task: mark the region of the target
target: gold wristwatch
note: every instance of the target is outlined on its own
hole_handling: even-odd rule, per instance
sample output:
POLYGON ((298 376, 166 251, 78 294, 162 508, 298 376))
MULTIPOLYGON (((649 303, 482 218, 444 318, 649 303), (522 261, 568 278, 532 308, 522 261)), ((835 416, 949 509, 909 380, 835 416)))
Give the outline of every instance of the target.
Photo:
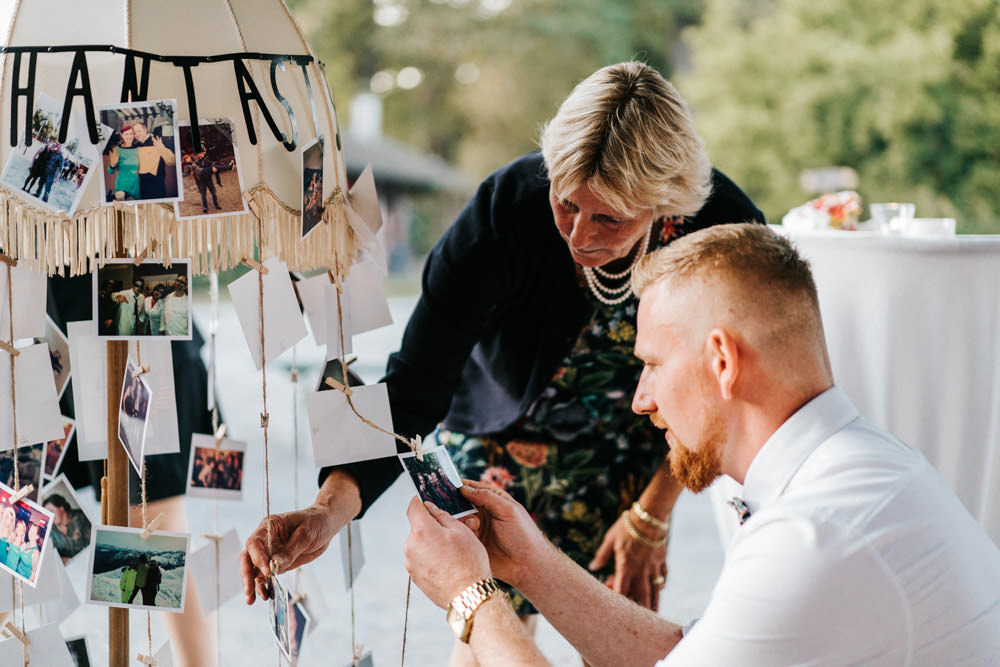
POLYGON ((468 643, 473 623, 473 616, 478 608, 491 597, 504 594, 494 578, 480 580, 469 586, 460 594, 452 600, 447 610, 447 622, 462 643, 468 643))

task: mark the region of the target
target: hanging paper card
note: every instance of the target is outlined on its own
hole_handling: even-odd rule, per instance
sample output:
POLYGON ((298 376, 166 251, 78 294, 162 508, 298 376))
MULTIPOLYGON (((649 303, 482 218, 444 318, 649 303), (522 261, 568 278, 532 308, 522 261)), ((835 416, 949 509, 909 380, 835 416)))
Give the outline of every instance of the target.
POLYGON ((188 560, 189 567, 193 582, 197 588, 202 614, 207 616, 219 608, 219 600, 224 604, 243 590, 238 569, 232 566, 238 559, 242 544, 234 527, 223 534, 218 542, 211 540, 191 553, 188 560))
POLYGON ((10 334, 9 327, 11 309, 14 316, 14 339, 44 337, 46 316, 46 276, 33 270, 24 263, 20 263, 9 270, 12 280, 11 288, 13 301, 12 307, 8 298, 8 267, 0 263, 0 339, 7 341, 10 334))
MULTIPOLYGON (((52 623, 27 632, 27 638, 30 643, 28 647, 28 656, 31 665, 43 665, 47 667, 76 667, 56 623, 52 623)), ((23 665, 25 656, 24 646, 19 638, 14 637, 0 642, 0 665, 23 665)))
MULTIPOLYGON (((397 455, 394 437, 372 427, 361 420, 352 410, 344 393, 336 390, 311 393, 305 397, 316 467, 327 466, 397 455)), ((366 386, 353 387, 351 398, 355 407, 360 414, 381 428, 391 432, 392 424, 387 392, 385 383, 366 386)))
POLYGON ((352 584, 357 578, 364 564, 364 557, 361 522, 353 521, 348 524, 349 530, 341 530, 338 534, 344 579, 344 590, 349 590, 352 584))
MULTIPOLYGON (((17 434, 19 447, 61 438, 63 431, 62 420, 52 374, 48 346, 43 343, 20 348, 15 363, 15 387, 17 403, 17 434)), ((0 351, 0 378, 5 378, 0 384, 0 451, 13 448, 13 407, 10 369, 11 355, 0 351)))
POLYGON ((358 334, 392 324, 392 319, 380 277, 373 261, 365 261, 352 266, 347 279, 347 292, 351 315, 352 333, 358 334))
POLYGON ((326 288, 332 284, 328 273, 324 273, 296 282, 295 286, 304 309, 316 345, 323 345, 327 344, 326 333, 326 288))
POLYGON ((107 344, 95 335, 94 321, 67 322, 70 355, 73 372, 72 392, 75 409, 77 431, 76 438, 79 461, 85 461, 107 458, 107 344))
MULTIPOLYGON (((268 271, 263 277, 264 332, 264 363, 268 363, 290 348, 307 335, 305 322, 301 314, 286 264, 275 256, 262 264, 268 271)), ((230 295, 253 361, 258 370, 262 369, 261 352, 260 301, 258 278, 259 274, 255 269, 229 284, 230 295)))
POLYGON ((169 340, 153 339, 142 341, 138 348, 135 341, 129 341, 129 356, 137 360, 141 359, 141 365, 149 370, 142 376, 148 385, 152 394, 148 416, 144 456, 179 452, 180 448, 173 368, 172 348, 169 340))

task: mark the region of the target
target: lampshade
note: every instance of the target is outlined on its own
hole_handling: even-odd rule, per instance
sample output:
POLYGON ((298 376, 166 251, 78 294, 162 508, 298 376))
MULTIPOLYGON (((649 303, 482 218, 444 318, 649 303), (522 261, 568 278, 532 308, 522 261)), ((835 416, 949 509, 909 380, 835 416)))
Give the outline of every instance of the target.
MULTIPOLYGON (((75 129, 88 142, 96 138, 95 154, 100 154, 107 136, 100 126, 99 106, 137 100, 174 100, 179 121, 231 119, 243 188, 261 217, 244 212, 179 221, 170 202, 131 206, 127 201, 109 204, 96 173, 81 188, 72 218, 39 198, 27 196, 13 176, 0 183, 0 244, 7 253, 51 274, 67 266, 72 273, 88 272, 95 257, 114 256, 117 233, 129 252, 154 258, 191 257, 194 272, 226 268, 253 254, 257 243, 266 254, 278 254, 292 269, 345 265, 360 242, 371 242, 374 229, 351 209, 333 99, 321 66, 282 0, 86 0, 0 0, 2 99, 0 103, 0 161, 4 165, 20 150, 22 160, 30 159, 30 113, 42 93, 86 122, 75 129), (300 219, 303 197, 302 147, 322 136, 324 222, 303 239, 300 219)), ((99 159, 87 169, 105 170, 99 159)), ((77 141, 81 155, 90 147, 77 141)))

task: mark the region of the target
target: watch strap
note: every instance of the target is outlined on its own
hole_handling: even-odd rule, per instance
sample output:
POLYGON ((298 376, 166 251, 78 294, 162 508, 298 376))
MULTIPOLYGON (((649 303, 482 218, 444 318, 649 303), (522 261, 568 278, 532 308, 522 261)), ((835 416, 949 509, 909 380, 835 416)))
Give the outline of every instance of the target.
POLYGON ((480 606, 489 599, 498 595, 506 595, 493 578, 486 578, 478 581, 468 586, 457 596, 451 602, 449 606, 449 613, 455 612, 465 619, 464 627, 461 633, 456 632, 462 642, 467 643, 471 633, 473 616, 480 606))

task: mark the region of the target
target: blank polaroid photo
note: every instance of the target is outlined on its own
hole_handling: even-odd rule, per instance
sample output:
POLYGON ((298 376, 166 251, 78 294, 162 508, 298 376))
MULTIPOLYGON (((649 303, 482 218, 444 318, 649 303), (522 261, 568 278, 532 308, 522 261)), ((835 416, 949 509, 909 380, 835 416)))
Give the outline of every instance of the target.
POLYGON ((159 202, 174 202, 181 199, 182 178, 178 136, 176 100, 166 99, 149 101, 134 101, 125 103, 99 106, 98 111, 101 123, 111 129, 111 135, 103 151, 101 165, 102 205, 111 205, 118 202, 133 204, 159 202), (140 170, 140 156, 142 164, 146 169, 140 170))
POLYGON ((344 393, 337 390, 323 391, 307 394, 305 399, 315 464, 319 467, 393 456, 397 453, 395 439, 392 435, 392 421, 386 385, 382 383, 373 385, 352 387, 351 401, 358 413, 383 430, 373 428, 358 417, 344 393))
POLYGON ((13 312, 14 339, 41 338, 46 336, 46 313, 47 279, 45 274, 36 271, 25 263, 20 263, 15 267, 0 263, 0 333, 4 340, 8 340, 10 329, 10 313, 13 312), (11 281, 10 299, 8 289, 8 279, 11 281))
POLYGON ((443 445, 422 450, 420 457, 414 452, 400 453, 399 458, 414 484, 421 500, 431 502, 440 509, 455 517, 460 517, 479 511, 457 490, 463 485, 461 479, 447 450, 443 445))
POLYGON ((77 454, 80 461, 103 459, 107 457, 107 346, 104 340, 95 336, 94 321, 68 321, 67 330, 73 367, 72 395, 75 408, 77 454))
POLYGON ((294 283, 294 287, 305 312, 314 341, 318 345, 326 345, 326 288, 333 283, 329 273, 325 272, 314 276, 300 280, 294 283))
POLYGON ((245 450, 246 442, 224 439, 217 445, 215 436, 206 434, 192 434, 188 472, 187 495, 192 497, 215 498, 233 500, 241 500, 245 450))
POLYGON ((277 577, 271 576, 271 595, 268 601, 268 607, 270 622, 277 645, 286 658, 292 660, 291 647, 291 633, 289 615, 289 594, 277 577))
MULTIPOLYGON (((66 643, 63 639, 58 623, 51 623, 26 632, 30 642, 29 647, 30 664, 47 667, 74 667, 74 662, 66 643)), ((24 665, 24 646, 18 638, 14 637, 0 642, 0 665, 24 665)))
POLYGON ((137 265, 130 259, 106 259, 93 274, 92 307, 97 316, 95 323, 97 336, 105 340, 191 340, 193 332, 190 284, 191 276, 190 259, 177 258, 166 264, 156 260, 146 260, 137 265))
POLYGON ((302 154, 302 173, 303 193, 301 238, 305 238, 321 221, 323 209, 323 158, 324 138, 320 136, 303 147, 302 154))
POLYGON ((12 503, 13 489, 5 484, 0 484, 0 553, 3 557, 0 561, 0 567, 32 587, 36 585, 46 551, 45 546, 48 539, 53 518, 51 512, 37 504, 25 498, 12 503))
POLYGON ((53 524, 49 534, 53 546, 65 564, 77 556, 90 545, 93 522, 84 510, 75 490, 65 475, 61 474, 54 480, 46 485, 40 493, 39 504, 53 514, 53 524))
POLYGON ((67 447, 75 431, 75 420, 69 417, 62 415, 64 434, 62 438, 48 441, 45 448, 45 461, 43 473, 43 480, 50 480, 56 475, 66 454, 67 447))
POLYGON ((221 536, 221 540, 209 540, 203 545, 190 553, 188 560, 191 577, 199 593, 198 597, 203 615, 207 616, 219 608, 221 599, 222 605, 243 591, 238 568, 228 566, 238 562, 238 556, 243 546, 234 527, 221 536))
POLYGON ((82 635, 65 640, 66 646, 76 667, 91 667, 89 652, 86 635, 82 635))
POLYGON ((201 151, 195 151, 190 121, 180 121, 178 128, 180 141, 181 160, 183 179, 182 200, 175 203, 175 214, 178 219, 189 219, 238 214, 246 211, 246 203, 242 195, 243 183, 237 147, 234 137, 234 125, 232 119, 200 120, 198 126, 201 143, 201 151))
POLYGON ((132 358, 128 357, 122 384, 121 396, 119 406, 118 437, 128 456, 137 474, 141 477, 142 472, 145 440, 152 392, 143 375, 136 375, 138 367, 132 358))
MULTIPOLYGON (((19 446, 26 446, 59 438, 63 433, 59 404, 51 371, 47 344, 41 343, 18 348, 19 355, 14 366, 16 388, 17 438, 19 446)), ((14 403, 10 379, 10 355, 0 351, 0 378, 7 378, 0 382, 0 451, 12 448, 14 441, 13 424, 14 403)))
POLYGON ((348 275, 347 286, 348 301, 351 314, 352 334, 359 334, 389 325, 393 322, 380 276, 374 261, 366 260, 353 265, 348 275))
POLYGON ((88 604, 125 608, 180 613, 184 611, 185 597, 185 581, 190 534, 154 531, 145 541, 141 538, 142 529, 100 525, 93 530, 86 588, 86 600, 88 604))
MULTIPOLYGON (((16 463, 19 486, 24 487, 30 484, 35 488, 26 496, 29 500, 37 502, 42 481, 41 472, 44 467, 45 443, 19 447, 16 451, 16 463)), ((0 482, 12 488, 14 484, 14 449, 0 452, 0 482)))
POLYGON ((68 339, 50 317, 46 316, 45 337, 35 339, 36 343, 44 341, 48 346, 57 397, 61 399, 70 378, 71 368, 68 339))

